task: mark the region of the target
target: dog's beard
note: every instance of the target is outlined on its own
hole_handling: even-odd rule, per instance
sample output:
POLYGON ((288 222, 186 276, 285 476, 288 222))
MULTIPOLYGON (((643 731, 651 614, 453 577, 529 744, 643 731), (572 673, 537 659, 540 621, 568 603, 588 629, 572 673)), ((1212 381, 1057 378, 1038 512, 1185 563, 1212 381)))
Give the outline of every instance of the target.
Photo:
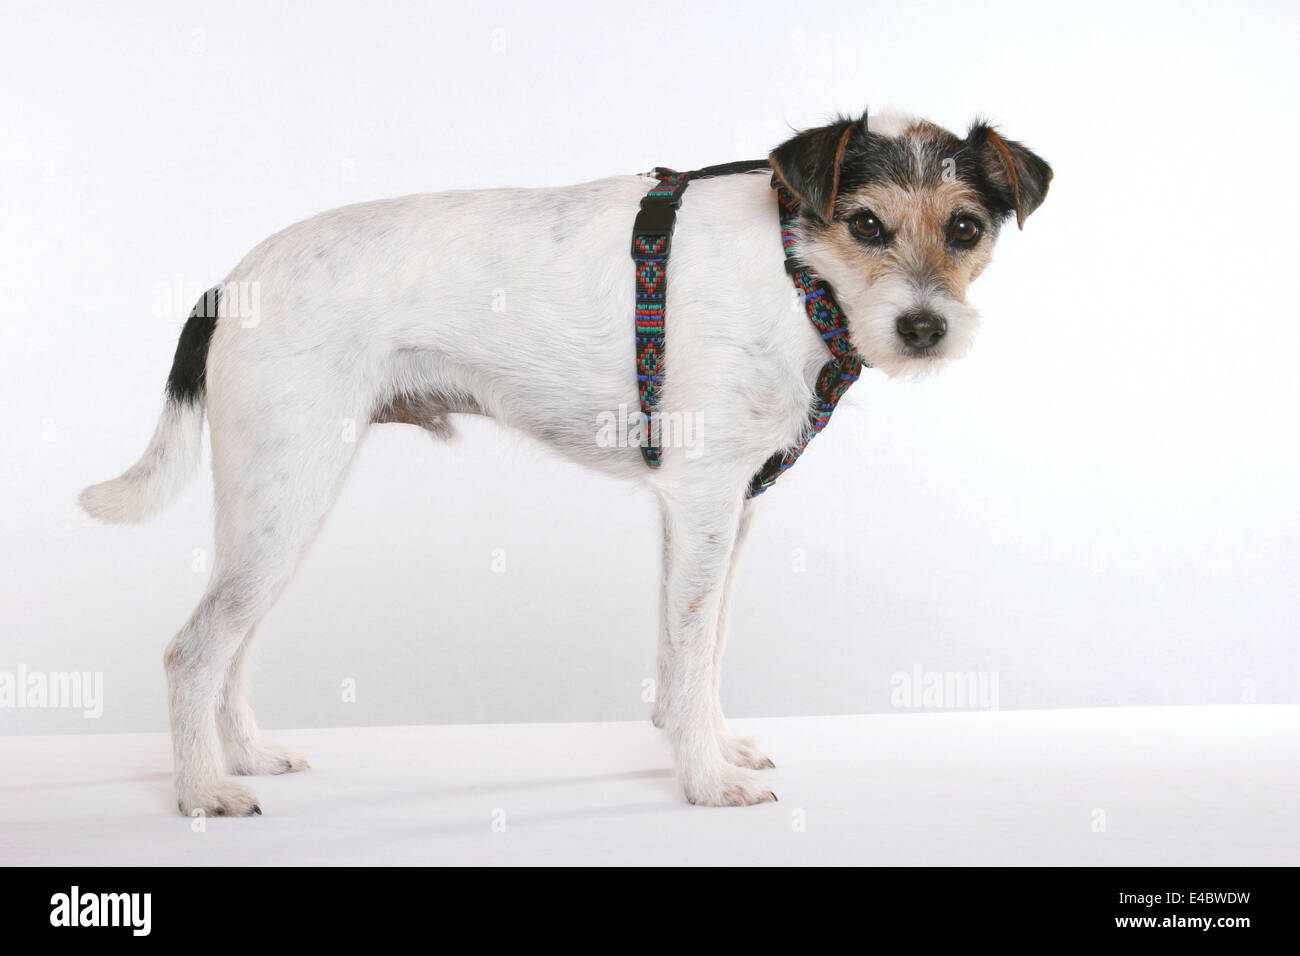
POLYGON ((954 360, 963 357, 971 348, 979 323, 978 313, 971 307, 941 292, 920 290, 912 283, 901 278, 884 277, 872 284, 863 306, 849 311, 847 318, 851 338, 858 353, 867 363, 890 377, 920 378, 935 372, 954 360), (908 311, 918 309, 933 312, 943 317, 947 325, 946 335, 935 346, 922 350, 909 347, 899 335, 896 324, 899 316, 908 311))

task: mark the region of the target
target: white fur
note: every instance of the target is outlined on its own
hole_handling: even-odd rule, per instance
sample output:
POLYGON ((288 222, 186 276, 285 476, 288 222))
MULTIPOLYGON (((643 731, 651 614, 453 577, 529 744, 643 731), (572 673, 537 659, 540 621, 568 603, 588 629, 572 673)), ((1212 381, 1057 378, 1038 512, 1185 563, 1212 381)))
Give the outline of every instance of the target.
POLYGON ((921 121, 919 117, 909 112, 893 108, 886 108, 877 113, 868 115, 867 127, 874 134, 891 138, 896 138, 904 134, 907 130, 921 121))
MULTIPOLYGON (((251 792, 224 779, 222 769, 256 773, 302 769, 306 761, 261 740, 245 696, 245 661, 254 631, 279 596, 330 511, 376 409, 400 394, 435 396, 445 412, 479 412, 532 436, 566 458, 649 487, 663 507, 664 555, 657 720, 670 735, 685 796, 699 805, 749 804, 775 798, 754 770, 771 764, 752 744, 729 735, 718 698, 720 663, 739 548, 757 503, 744 498, 748 481, 772 453, 794 442, 805 425, 814 377, 829 355, 798 303, 783 265, 775 198, 764 173, 696 181, 681 207, 671 260, 662 412, 694 415, 700 431, 694 448, 668 447, 660 470, 647 469, 636 446, 610 447, 595 438, 602 415, 637 407, 633 337, 633 267, 629 254, 631 222, 650 181, 633 175, 559 189, 476 191, 414 196, 335 209, 286 229, 261 243, 227 276, 226 283, 256 283, 261 296, 259 322, 218 321, 208 356, 206 394, 216 494, 216 558, 206 593, 167 651, 178 800, 182 812, 260 813, 251 792)), ((173 499, 197 456, 201 411, 169 405, 142 461, 117 480, 87 490, 81 499, 91 513, 109 520, 142 520, 173 499)), ((878 298, 847 276, 829 275, 872 360, 893 372, 905 367, 884 332, 910 292, 895 289, 878 298)))
POLYGON ((979 313, 968 304, 952 297, 936 285, 913 276, 890 272, 870 283, 844 264, 819 242, 809 239, 800 244, 800 254, 832 287, 841 303, 853 302, 853 306, 845 306, 845 317, 855 349, 874 368, 890 376, 918 377, 930 373, 963 356, 969 351, 979 327, 979 313), (930 355, 919 356, 909 351, 897 334, 896 322, 899 315, 913 309, 934 311, 945 319, 947 332, 930 355))
POLYGON ((91 515, 110 524, 146 521, 174 502, 193 475, 200 457, 203 416, 202 407, 194 405, 183 406, 168 400, 151 440, 140 460, 118 478, 86 488, 79 497, 80 504, 91 515))

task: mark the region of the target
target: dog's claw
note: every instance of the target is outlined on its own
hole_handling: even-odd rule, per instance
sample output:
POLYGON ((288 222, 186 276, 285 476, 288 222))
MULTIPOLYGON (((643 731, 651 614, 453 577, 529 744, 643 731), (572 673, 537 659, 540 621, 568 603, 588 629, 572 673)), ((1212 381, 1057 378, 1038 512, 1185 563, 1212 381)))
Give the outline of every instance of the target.
POLYGON ((775 765, 768 757, 759 750, 755 742, 751 739, 723 735, 720 741, 723 753, 728 762, 733 765, 744 768, 757 770, 772 769, 775 765))
POLYGON ((233 783, 222 782, 208 787, 182 790, 178 800, 178 808, 183 816, 246 817, 261 815, 262 811, 253 794, 245 788, 233 783))
POLYGON ((300 755, 284 746, 260 739, 238 743, 237 749, 229 750, 227 754, 231 771, 237 775, 276 775, 297 772, 311 768, 309 762, 300 755))
POLYGON ((775 793, 761 786, 760 779, 750 771, 727 764, 710 774, 708 778, 697 785, 686 781, 683 788, 688 802, 702 806, 725 807, 745 806, 778 801, 775 793))

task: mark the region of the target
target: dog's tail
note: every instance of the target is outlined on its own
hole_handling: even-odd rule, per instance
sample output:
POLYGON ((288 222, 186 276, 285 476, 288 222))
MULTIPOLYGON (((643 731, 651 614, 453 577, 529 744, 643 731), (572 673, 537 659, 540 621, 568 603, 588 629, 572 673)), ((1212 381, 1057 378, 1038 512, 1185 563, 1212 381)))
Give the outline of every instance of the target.
POLYGON ((79 496, 80 505, 92 516, 108 523, 137 523, 153 517, 175 501, 196 470, 200 455, 204 407, 206 360, 217 319, 219 291, 219 286, 207 292, 192 311, 182 330, 166 386, 166 403, 151 441, 140 459, 118 478, 86 488, 79 496))

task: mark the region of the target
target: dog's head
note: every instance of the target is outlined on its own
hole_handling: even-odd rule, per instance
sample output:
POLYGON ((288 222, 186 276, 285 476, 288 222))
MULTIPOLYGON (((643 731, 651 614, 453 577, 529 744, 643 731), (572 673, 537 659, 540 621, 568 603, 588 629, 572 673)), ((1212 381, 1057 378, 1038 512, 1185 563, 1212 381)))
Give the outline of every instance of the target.
POLYGON ((776 177, 800 200, 797 255, 830 283, 843 306, 854 347, 866 361, 890 375, 929 371, 967 352, 978 325, 978 314, 966 302, 967 285, 986 268, 1002 223, 1013 216, 1019 226, 1043 202, 1053 173, 1047 163, 1021 144, 1004 138, 984 122, 975 123, 963 139, 927 121, 897 113, 843 120, 798 134, 769 154, 776 177))

